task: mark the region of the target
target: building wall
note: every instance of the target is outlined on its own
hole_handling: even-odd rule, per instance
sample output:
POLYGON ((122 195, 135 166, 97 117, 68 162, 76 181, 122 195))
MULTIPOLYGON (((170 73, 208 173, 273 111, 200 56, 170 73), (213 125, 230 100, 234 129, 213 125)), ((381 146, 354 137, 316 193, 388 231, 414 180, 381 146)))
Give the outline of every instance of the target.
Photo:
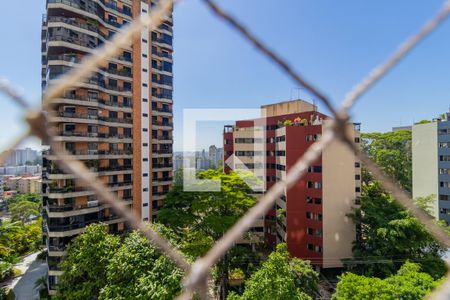
MULTIPOLYGON (((437 128, 438 123, 434 122, 433 123, 414 125, 412 132, 412 156, 413 198, 422 197, 433 195, 437 197, 439 193, 438 189, 439 185, 438 174, 438 151, 437 128)), ((439 219, 439 210, 437 201, 433 205, 434 216, 439 219)))
POLYGON ((438 163, 438 191, 437 195, 439 219, 444 220, 448 223, 450 223, 450 161, 446 158, 450 157, 450 121, 447 121, 450 113, 447 113, 447 117, 446 121, 442 121, 437 123, 437 140, 438 153, 437 157, 438 163))
MULTIPOLYGON (((323 219, 323 268, 330 268, 342 267, 341 259, 353 257, 352 250, 353 243, 356 237, 356 229, 354 224, 351 219, 347 216, 355 205, 355 200, 361 194, 355 190, 361 187, 360 182, 360 168, 355 167, 356 158, 353 152, 344 145, 335 139, 322 153, 322 181, 323 185, 322 192, 323 203, 322 206, 324 218, 323 219)), ((354 138, 359 137, 358 133, 353 130, 351 125, 348 131, 354 138)))
MULTIPOLYGON (((316 265, 322 266, 323 241, 321 236, 308 234, 307 229, 318 230, 322 231, 322 220, 327 217, 322 210, 322 204, 307 203, 307 196, 316 199, 322 199, 322 190, 319 188, 307 188, 307 182, 322 183, 322 174, 318 173, 308 172, 290 188, 286 194, 286 224, 287 228, 286 237, 289 252, 295 257, 306 258, 316 265), (311 213, 312 217, 308 218, 306 213, 311 213), (311 248, 307 248, 309 244, 311 248)), ((281 179, 285 179, 286 175, 299 158, 300 158, 315 141, 307 141, 306 135, 322 134, 321 126, 289 126, 285 127, 286 137, 286 142, 285 171, 279 171, 282 175, 281 179)), ((317 161, 313 162, 312 166, 323 166, 320 157, 317 161)), ((282 155, 276 162, 282 162, 282 155)), ((279 136, 279 132, 283 129, 278 129, 276 136, 279 136)))
POLYGON ((291 114, 317 110, 317 107, 312 104, 302 100, 293 100, 291 101, 287 101, 274 104, 266 105, 262 106, 262 116, 267 117, 271 117, 278 116, 287 115, 291 114))

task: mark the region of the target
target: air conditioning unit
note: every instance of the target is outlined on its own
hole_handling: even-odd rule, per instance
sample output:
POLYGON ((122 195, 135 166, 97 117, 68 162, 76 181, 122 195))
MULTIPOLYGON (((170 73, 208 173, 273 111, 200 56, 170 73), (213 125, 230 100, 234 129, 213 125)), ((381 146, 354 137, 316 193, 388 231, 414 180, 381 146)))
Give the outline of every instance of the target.
POLYGON ((95 201, 89 201, 87 204, 88 207, 97 207, 98 205, 98 200, 93 200, 95 201))

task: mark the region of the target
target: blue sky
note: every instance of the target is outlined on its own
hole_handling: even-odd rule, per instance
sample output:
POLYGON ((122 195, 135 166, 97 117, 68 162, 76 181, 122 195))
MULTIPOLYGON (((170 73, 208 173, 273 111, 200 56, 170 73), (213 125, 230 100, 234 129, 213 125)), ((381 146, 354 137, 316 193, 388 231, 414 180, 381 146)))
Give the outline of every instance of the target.
MULTIPOLYGON (((370 1, 294 0, 275 1, 263 0, 221 0, 221 4, 287 60, 311 82, 315 84, 337 104, 341 102, 347 91, 374 67, 381 62, 398 47, 399 43, 412 34, 441 7, 443 1, 374 0, 370 1)), ((286 100, 298 95, 306 100, 314 100, 281 72, 225 25, 213 17, 198 0, 185 0, 175 9, 174 68, 175 151, 182 146, 181 139, 182 112, 184 108, 254 108, 264 104, 286 100)), ((353 119, 363 123, 362 131, 388 131, 393 126, 406 125, 418 120, 435 117, 450 108, 450 39, 450 22, 447 21, 396 68, 364 96, 353 111, 353 119)), ((0 21, 0 33, 2 40, 0 63, 0 75, 8 78, 19 88, 34 106, 40 103, 40 23, 45 4, 43 0, 27 1, 25 10, 23 1, 6 1, 3 5, 4 13, 0 21)), ((0 124, 1 131, 0 148, 5 147, 8 140, 26 129, 20 123, 21 113, 19 109, 1 97, 0 124)), ((198 131, 203 137, 198 146, 202 148, 212 144, 221 144, 221 122, 214 122, 198 131)), ((36 145, 36 141, 30 141, 26 144, 36 145)))

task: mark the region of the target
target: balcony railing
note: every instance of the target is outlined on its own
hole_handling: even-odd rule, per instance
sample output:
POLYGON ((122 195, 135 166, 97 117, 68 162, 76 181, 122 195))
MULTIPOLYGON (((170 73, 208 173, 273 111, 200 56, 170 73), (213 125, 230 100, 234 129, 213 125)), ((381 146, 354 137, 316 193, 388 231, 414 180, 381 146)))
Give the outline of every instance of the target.
POLYGON ((115 134, 107 133, 86 132, 74 131, 59 131, 56 136, 76 137, 82 137, 103 138, 107 138, 128 139, 132 139, 132 135, 128 135, 113 133, 115 134))
POLYGON ((171 150, 164 149, 158 150, 154 149, 153 151, 152 149, 152 153, 157 154, 171 154, 174 152, 171 150))
POLYGON ((172 108, 164 108, 152 107, 152 110, 159 112, 166 113, 173 113, 173 112, 172 108))
POLYGON ((162 122, 158 121, 154 121, 153 120, 152 125, 158 126, 173 127, 173 123, 169 122, 162 122))
POLYGON ((121 118, 101 117, 103 116, 85 114, 66 112, 60 112, 56 115, 59 117, 73 118, 84 119, 97 120, 107 122, 124 123, 128 124, 132 124, 133 120, 129 118, 121 118))
MULTIPOLYGON (((66 148, 66 151, 73 155, 123 155, 132 155, 134 151, 130 150, 67 150, 66 148)), ((46 152, 42 154, 46 155, 55 155, 54 153, 50 151, 46 151, 46 152)))
POLYGON ((84 228, 89 225, 93 223, 95 223, 103 221, 109 221, 114 220, 120 218, 117 216, 107 216, 105 217, 91 220, 87 221, 83 221, 78 223, 70 224, 51 224, 51 223, 47 225, 49 230, 49 231, 56 232, 60 232, 78 229, 84 228))
POLYGON ((172 181, 173 177, 161 177, 159 178, 155 178, 154 177, 153 182, 161 182, 172 181))
POLYGON ((114 102, 107 100, 105 100, 98 98, 86 96, 82 96, 70 94, 64 94, 62 98, 74 100, 88 101, 91 102, 97 102, 97 103, 109 106, 118 107, 132 108, 132 103, 130 102, 114 102))
POLYGON ((172 168, 173 166, 173 164, 172 163, 169 163, 165 164, 153 164, 152 166, 155 168, 172 168))

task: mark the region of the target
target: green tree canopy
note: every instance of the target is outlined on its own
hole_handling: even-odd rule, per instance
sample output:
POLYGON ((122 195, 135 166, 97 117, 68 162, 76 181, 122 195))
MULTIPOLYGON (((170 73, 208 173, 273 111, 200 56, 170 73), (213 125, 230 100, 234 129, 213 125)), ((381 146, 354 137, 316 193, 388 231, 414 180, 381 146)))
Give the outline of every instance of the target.
POLYGON ((245 283, 245 289, 242 295, 232 293, 228 296, 227 300, 251 300, 255 299, 268 300, 276 299, 283 300, 299 299, 300 300, 313 299, 312 295, 317 291, 318 273, 314 271, 309 262, 301 260, 297 258, 291 258, 288 253, 286 244, 279 244, 276 251, 271 253, 267 261, 263 262, 261 268, 256 271, 245 283))
MULTIPOLYGON (((235 173, 225 174, 217 170, 209 170, 198 173, 201 179, 221 180, 221 190, 217 192, 193 192, 183 191, 183 187, 178 185, 174 187, 172 191, 167 194, 164 206, 160 211, 158 218, 159 222, 169 227, 184 240, 191 240, 195 243, 204 245, 203 250, 207 250, 213 239, 216 240, 234 224, 256 201, 250 194, 252 192, 246 183, 235 173)), ((196 256, 204 254, 204 251, 194 253, 190 253, 186 246, 187 253, 196 256)))
POLYGON ((382 168, 386 173, 394 178, 406 191, 411 191, 412 183, 412 163, 411 140, 411 130, 400 130, 400 131, 381 133, 361 133, 361 144, 362 148, 376 164, 382 168))
POLYGON ((161 254, 147 239, 137 232, 134 232, 127 236, 121 246, 110 260, 107 266, 106 284, 101 290, 99 299, 174 299, 181 290, 181 280, 183 276, 183 272, 179 269, 166 257, 161 254))
MULTIPOLYGON (((181 280, 184 274, 170 260, 163 255, 146 239, 139 233, 135 231, 124 237, 123 242, 119 236, 108 233, 106 224, 94 224, 87 227, 85 232, 74 239, 69 245, 66 256, 60 266, 63 273, 58 284, 57 299, 173 299, 181 291, 181 280)), ((156 230, 162 229, 162 234, 170 239, 170 230, 159 226, 155 226, 156 230)))
POLYGON ((361 206, 355 209, 350 216, 355 223, 358 231, 358 237, 354 244, 353 253, 355 258, 345 261, 346 266, 352 271, 362 275, 382 277, 394 274, 407 259, 420 263, 424 271, 436 278, 441 277, 445 271, 445 266, 440 256, 444 250, 421 223, 395 202, 391 195, 382 190, 378 182, 364 185, 361 198, 361 206))
POLYGON ((70 244, 67 250, 67 254, 61 265, 61 269, 63 273, 58 284, 58 292, 57 299, 97 299, 106 282, 106 266, 118 250, 120 246, 120 237, 108 234, 106 225, 102 224, 95 224, 87 227, 85 232, 74 239, 70 244))
POLYGON ((361 276, 351 273, 346 273, 340 277, 340 281, 337 286, 336 292, 332 299, 338 300, 357 299, 398 299, 417 300, 421 299, 440 283, 440 280, 436 281, 428 274, 420 271, 420 265, 410 262, 406 262, 398 271, 395 275, 382 279, 374 277, 369 277, 361 276))
POLYGON ((42 202, 42 196, 38 194, 34 193, 27 193, 23 194, 20 194, 15 196, 11 198, 7 201, 8 205, 12 205, 19 202, 25 201, 29 201, 34 203, 41 204, 42 202))
POLYGON ((29 221, 33 215, 36 219, 39 215, 39 210, 40 204, 26 200, 22 200, 11 204, 10 204, 8 209, 11 214, 11 217, 13 221, 19 221, 23 224, 29 221))

